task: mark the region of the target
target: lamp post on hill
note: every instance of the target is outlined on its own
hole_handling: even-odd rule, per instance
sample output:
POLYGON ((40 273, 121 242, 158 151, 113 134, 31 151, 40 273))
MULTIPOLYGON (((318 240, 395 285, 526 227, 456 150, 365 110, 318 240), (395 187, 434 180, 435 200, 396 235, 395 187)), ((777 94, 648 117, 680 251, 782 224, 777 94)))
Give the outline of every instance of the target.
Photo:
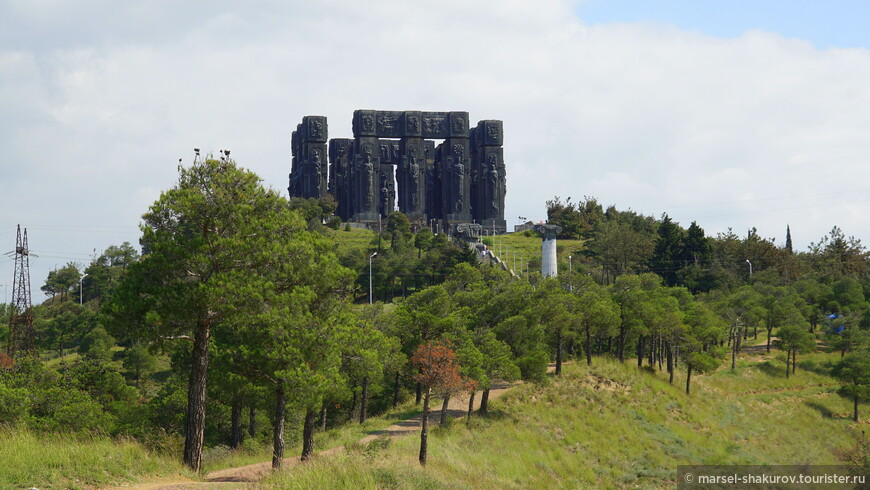
POLYGON ((84 304, 83 303, 83 288, 82 286, 83 280, 88 274, 86 273, 80 277, 80 305, 84 304))
POLYGON ((379 254, 375 252, 369 256, 369 304, 373 304, 372 273, 372 259, 379 254))

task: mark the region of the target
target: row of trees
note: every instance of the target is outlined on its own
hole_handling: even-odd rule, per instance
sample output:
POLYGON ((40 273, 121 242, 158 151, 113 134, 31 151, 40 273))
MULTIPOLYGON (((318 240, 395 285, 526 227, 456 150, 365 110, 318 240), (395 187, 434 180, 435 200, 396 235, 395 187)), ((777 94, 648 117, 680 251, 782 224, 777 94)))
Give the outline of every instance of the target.
POLYGON ((653 272, 661 276, 669 286, 684 286, 694 293, 733 288, 751 282, 761 281, 778 285, 786 285, 808 275, 829 282, 847 277, 865 282, 870 271, 867 251, 858 239, 846 236, 838 226, 804 252, 793 251, 790 229, 786 226, 785 245, 779 248, 772 239, 761 238, 753 228, 742 238, 730 230, 710 238, 695 221, 685 229, 665 214, 658 220, 629 211, 619 211, 613 206, 604 209, 595 198, 587 197, 580 204, 557 197, 547 202, 548 220, 563 227, 562 238, 581 238, 587 241, 574 255, 581 270, 603 277, 605 282, 620 274, 653 272))

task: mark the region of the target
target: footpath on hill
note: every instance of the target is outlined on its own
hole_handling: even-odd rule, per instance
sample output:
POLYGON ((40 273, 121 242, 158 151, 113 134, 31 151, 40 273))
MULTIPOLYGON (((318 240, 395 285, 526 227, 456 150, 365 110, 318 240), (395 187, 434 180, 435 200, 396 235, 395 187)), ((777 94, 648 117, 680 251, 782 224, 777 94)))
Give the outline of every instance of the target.
MULTIPOLYGON (((180 490, 200 488, 245 488, 251 483, 257 482, 271 471, 271 461, 232 468, 223 469, 208 473, 202 481, 179 477, 163 480, 155 480, 150 482, 109 487, 113 489, 162 490, 180 490)), ((419 434, 424 416, 420 414, 381 430, 375 431, 356 442, 363 444, 368 444, 380 436, 397 437, 413 434, 419 434)), ((468 395, 451 398, 448 405, 448 417, 461 417, 467 415, 468 403, 468 395)), ((489 400, 498 398, 514 386, 507 383, 495 383, 490 391, 489 400)), ((283 468, 286 469, 301 464, 298 455, 283 459, 283 468)), ((343 445, 318 452, 315 457, 324 457, 344 451, 343 445)), ((441 409, 430 411, 429 421, 430 427, 439 422, 441 415, 441 409)), ((474 402, 474 410, 479 409, 481 396, 478 392, 474 402)), ((441 406, 441 399, 432 400, 433 408, 441 406)), ((548 372, 554 372, 555 364, 548 366, 548 372)))

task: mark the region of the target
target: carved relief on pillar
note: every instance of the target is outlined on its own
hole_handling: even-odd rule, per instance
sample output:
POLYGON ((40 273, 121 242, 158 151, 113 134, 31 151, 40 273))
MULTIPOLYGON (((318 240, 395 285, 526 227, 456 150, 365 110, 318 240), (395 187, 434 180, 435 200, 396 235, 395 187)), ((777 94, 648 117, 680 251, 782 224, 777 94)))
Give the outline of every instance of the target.
POLYGON ((371 211, 375 203, 374 199, 375 173, 375 159, 373 155, 373 150, 370 145, 363 145, 361 158, 362 162, 361 184, 362 186, 362 200, 360 208, 369 211, 371 211))
POLYGON ((392 165, 381 163, 380 167, 378 212, 383 216, 387 216, 395 210, 394 204, 396 196, 394 170, 392 165))
POLYGON ((468 138, 447 138, 443 144, 439 146, 440 150, 442 176, 441 180, 444 218, 450 221, 471 221, 470 184, 470 162, 469 157, 468 138))
POLYGON ((424 143, 421 138, 403 138, 400 143, 400 151, 399 164, 396 171, 398 185, 399 199, 399 209, 410 218, 414 219, 423 217, 425 211, 426 198, 425 193, 426 185, 424 143))

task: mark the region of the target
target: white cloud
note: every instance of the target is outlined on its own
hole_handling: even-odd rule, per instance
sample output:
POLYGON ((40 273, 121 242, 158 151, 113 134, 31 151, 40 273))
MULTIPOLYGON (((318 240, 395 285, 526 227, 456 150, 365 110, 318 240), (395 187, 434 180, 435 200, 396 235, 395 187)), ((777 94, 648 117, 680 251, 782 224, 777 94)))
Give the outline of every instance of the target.
MULTIPOLYGON (((39 236, 56 248, 79 252, 137 238, 136 224, 148 201, 175 182, 178 157, 188 160, 195 145, 211 152, 230 147, 240 163, 253 169, 273 188, 287 188, 290 132, 306 113, 327 115, 331 137, 350 137, 353 109, 468 110, 474 119, 504 119, 508 176, 507 217, 544 218, 544 202, 554 196, 596 195, 602 203, 657 214, 665 211, 686 226, 693 218, 712 235, 731 226, 739 233, 754 225, 763 236, 782 236, 788 222, 798 247, 816 240, 835 224, 870 243, 867 202, 860 199, 870 186, 870 111, 870 50, 817 49, 808 43, 757 30, 733 39, 718 39, 660 24, 583 25, 568 1, 329 2, 190 3, 158 2, 123 4, 93 1, 68 9, 62 1, 47 8, 0 5, 0 40, 0 96, 0 144, 4 148, 0 232, 0 250, 11 249, 10 225, 82 224, 81 230, 39 236), (88 233, 93 224, 131 225, 126 235, 88 233)), ((40 285, 48 270, 34 266, 33 284, 40 285)), ((11 273, 11 264, 0 264, 0 282, 11 273)))

